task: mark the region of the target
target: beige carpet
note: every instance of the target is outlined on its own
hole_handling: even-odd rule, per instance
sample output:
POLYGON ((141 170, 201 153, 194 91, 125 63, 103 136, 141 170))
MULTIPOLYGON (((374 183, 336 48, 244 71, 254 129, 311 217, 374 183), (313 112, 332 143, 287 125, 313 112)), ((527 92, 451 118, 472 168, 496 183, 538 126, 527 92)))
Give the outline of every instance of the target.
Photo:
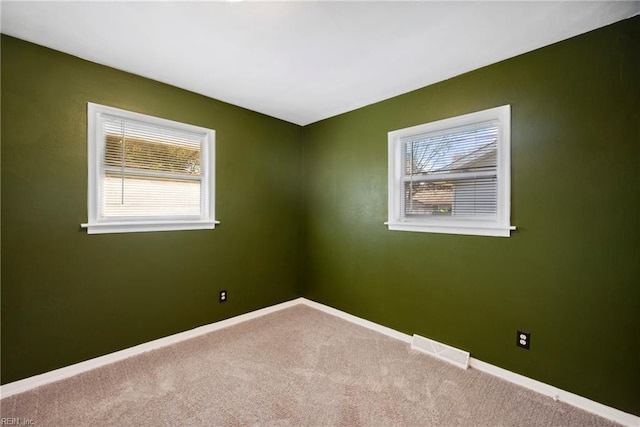
POLYGON ((0 400, 1 416, 33 420, 35 426, 242 426, 247 425, 292 426, 612 426, 617 424, 472 369, 462 370, 413 350, 406 344, 305 306, 298 306, 107 366, 78 376, 0 400))

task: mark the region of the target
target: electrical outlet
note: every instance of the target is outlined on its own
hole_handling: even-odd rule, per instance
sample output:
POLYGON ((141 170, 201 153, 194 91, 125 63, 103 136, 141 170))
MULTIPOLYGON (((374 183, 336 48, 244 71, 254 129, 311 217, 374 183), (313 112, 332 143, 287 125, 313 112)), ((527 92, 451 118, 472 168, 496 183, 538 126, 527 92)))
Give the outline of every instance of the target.
POLYGON ((227 301, 227 291, 225 290, 221 290, 219 293, 219 302, 222 303, 227 301))
POLYGON ((530 333, 528 332, 517 330, 517 340, 516 342, 517 346, 528 350, 530 347, 530 333))

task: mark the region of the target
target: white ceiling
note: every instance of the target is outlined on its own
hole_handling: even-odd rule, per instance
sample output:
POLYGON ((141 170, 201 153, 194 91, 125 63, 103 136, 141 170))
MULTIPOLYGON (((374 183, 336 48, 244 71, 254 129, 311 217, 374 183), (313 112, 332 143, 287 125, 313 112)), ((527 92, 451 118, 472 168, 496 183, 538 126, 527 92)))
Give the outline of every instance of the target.
POLYGON ((451 1, 373 2, 364 1, 204 2, 167 1, 163 2, 1 2, 1 31, 6 34, 250 109, 300 125, 305 125, 425 86, 510 57, 577 35, 640 13, 640 1, 464 2, 451 1))

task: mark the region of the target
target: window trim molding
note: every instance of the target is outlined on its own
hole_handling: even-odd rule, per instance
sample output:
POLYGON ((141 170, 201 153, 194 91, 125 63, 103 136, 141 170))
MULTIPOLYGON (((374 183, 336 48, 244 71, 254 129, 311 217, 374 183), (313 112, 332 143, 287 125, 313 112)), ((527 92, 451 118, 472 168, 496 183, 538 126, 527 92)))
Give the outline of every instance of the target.
POLYGON ((166 231, 185 230, 214 229, 219 222, 215 218, 215 130, 144 114, 88 102, 87 107, 87 135, 88 181, 87 194, 88 222, 81 224, 81 228, 86 228, 88 234, 166 231), (201 215, 192 219, 187 219, 167 216, 160 218, 147 217, 137 220, 113 218, 113 219, 100 218, 101 188, 101 178, 100 155, 104 141, 101 141, 100 122, 100 114, 105 114, 122 117, 126 119, 135 120, 154 125, 177 128, 193 132, 205 134, 205 142, 202 148, 202 158, 207 160, 207 166, 204 170, 204 176, 201 182, 207 186, 206 190, 202 192, 201 215))
POLYGON ((511 197, 511 153, 511 108, 509 104, 497 107, 388 132, 388 220, 385 224, 389 230, 398 231, 424 232, 503 237, 510 237, 510 231, 516 228, 510 225, 511 197), (400 140, 409 136, 449 129, 496 119, 499 121, 499 132, 497 156, 497 197, 498 205, 495 219, 456 219, 449 217, 425 218, 405 217, 402 212, 402 201, 403 193, 400 187, 402 180, 402 145, 400 140))

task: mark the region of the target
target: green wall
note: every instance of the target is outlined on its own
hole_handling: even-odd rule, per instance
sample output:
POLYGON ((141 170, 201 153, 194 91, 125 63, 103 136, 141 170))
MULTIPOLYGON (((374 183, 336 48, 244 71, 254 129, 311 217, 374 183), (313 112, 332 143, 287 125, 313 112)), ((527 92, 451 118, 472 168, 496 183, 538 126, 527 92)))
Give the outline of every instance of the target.
POLYGON ((301 127, 140 77, 105 67, 3 35, 2 40, 2 345, 2 383, 6 383, 297 297, 300 278, 301 212, 299 203, 301 186, 301 127), (86 105, 88 101, 216 129, 216 215, 221 224, 215 230, 89 235, 79 225, 87 220, 87 174, 86 105), (219 305, 217 296, 220 289, 228 289, 229 301, 219 305))
POLYGON ((640 18, 636 18, 303 128, 156 82, 88 62, 9 37, 2 36, 2 383, 9 382, 289 299, 301 295, 404 332, 420 334, 470 351, 473 357, 640 416, 640 252, 640 80, 640 18), (213 231, 87 235, 78 225, 86 220, 86 102, 90 101, 217 129, 217 217, 223 223, 213 231), (383 224, 387 214, 387 131, 509 103, 512 107, 512 223, 519 228, 510 239, 388 231, 383 224), (515 347, 516 328, 532 331, 530 351, 515 347), (230 301, 217 304, 217 290, 228 288, 230 301))
POLYGON ((473 357, 640 416, 640 124, 640 18, 635 18, 364 108, 305 127, 304 132, 305 208, 305 245, 304 296, 406 333, 422 335, 470 351, 473 357), (519 228, 510 238, 500 238, 388 231, 383 223, 387 218, 387 132, 393 130, 505 104, 512 105, 512 224, 519 228), (531 331, 531 350, 515 347, 517 328, 531 331))

